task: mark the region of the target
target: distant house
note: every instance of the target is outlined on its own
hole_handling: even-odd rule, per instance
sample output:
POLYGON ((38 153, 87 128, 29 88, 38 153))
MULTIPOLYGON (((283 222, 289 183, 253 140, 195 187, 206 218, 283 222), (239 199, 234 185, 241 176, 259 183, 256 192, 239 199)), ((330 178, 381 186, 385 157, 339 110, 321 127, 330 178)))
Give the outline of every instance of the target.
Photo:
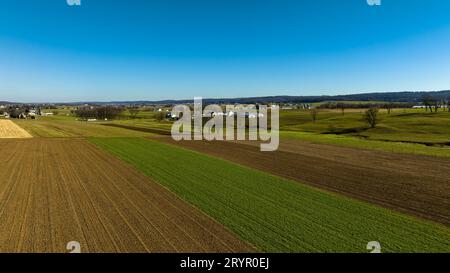
POLYGON ((179 116, 170 112, 166 114, 166 118, 173 120, 178 120, 179 118, 179 116))
POLYGON ((3 114, 5 119, 9 119, 10 117, 10 115, 9 114, 5 112, 4 114, 3 114))
POLYGON ((428 107, 424 105, 416 105, 418 106, 414 106, 411 108, 416 109, 423 109, 428 107))

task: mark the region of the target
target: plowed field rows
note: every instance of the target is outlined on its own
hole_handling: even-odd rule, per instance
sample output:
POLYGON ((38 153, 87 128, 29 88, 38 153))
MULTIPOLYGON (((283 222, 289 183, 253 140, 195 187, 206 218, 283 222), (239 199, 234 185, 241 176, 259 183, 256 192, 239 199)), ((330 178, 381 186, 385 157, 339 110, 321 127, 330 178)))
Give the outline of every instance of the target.
POLYGON ((232 233, 196 209, 184 202, 173 194, 121 161, 99 150, 95 146, 80 139, 30 139, 28 140, 0 140, 0 152, 3 157, 0 175, 0 252, 66 252, 66 244, 70 241, 80 241, 82 252, 223 252, 250 251, 254 249, 237 239, 232 233))

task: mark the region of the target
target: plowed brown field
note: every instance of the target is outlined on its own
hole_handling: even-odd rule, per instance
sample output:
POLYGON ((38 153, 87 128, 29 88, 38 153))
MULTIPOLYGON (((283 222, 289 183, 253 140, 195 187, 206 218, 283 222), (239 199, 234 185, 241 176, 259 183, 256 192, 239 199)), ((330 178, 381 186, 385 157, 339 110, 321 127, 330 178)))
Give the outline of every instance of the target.
POLYGON ((0 120, 0 138, 31 138, 32 136, 26 131, 22 128, 17 125, 13 122, 9 120, 0 120))
POLYGON ((338 147, 329 145, 315 144, 298 141, 283 140, 278 152, 259 152, 259 143, 245 142, 222 142, 190 141, 176 142, 166 137, 157 137, 155 139, 225 159, 277 175, 309 184, 313 186, 343 194, 355 198, 373 203, 402 212, 428 219, 450 226, 450 159, 372 151, 338 147))
POLYGON ((254 251, 252 247, 242 242, 226 229, 164 188, 149 179, 123 162, 101 151, 91 144, 81 139, 30 139, 26 140, 0 140, 0 152, 2 159, 0 177, 0 252, 67 252, 66 245, 69 241, 81 242, 81 252, 237 252, 254 251))

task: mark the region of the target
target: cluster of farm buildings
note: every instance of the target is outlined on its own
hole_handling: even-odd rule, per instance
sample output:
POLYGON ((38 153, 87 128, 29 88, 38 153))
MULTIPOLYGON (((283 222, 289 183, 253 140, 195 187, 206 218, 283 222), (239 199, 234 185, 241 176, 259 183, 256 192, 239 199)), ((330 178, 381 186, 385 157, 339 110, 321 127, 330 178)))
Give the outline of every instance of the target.
POLYGON ((32 108, 24 107, 12 106, 0 105, 0 113, 3 118, 7 119, 11 118, 26 119, 36 119, 37 116, 46 116, 53 115, 53 113, 43 113, 39 107, 30 107, 32 108))

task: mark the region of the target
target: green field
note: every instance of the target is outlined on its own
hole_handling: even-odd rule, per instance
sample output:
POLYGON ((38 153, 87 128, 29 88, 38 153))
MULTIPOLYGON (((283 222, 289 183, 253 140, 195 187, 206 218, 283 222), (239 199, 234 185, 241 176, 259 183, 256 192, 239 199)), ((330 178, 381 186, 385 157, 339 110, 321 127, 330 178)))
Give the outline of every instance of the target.
POLYGON ((145 118, 141 119, 130 119, 116 120, 112 122, 115 124, 130 126, 141 128, 145 128, 160 129, 170 132, 172 126, 172 122, 163 120, 164 121, 158 121, 153 118, 145 118))
POLYGON ((237 165, 229 162, 172 146, 141 138, 90 138, 92 142, 138 168, 148 176, 177 194, 182 198, 200 209, 233 231, 244 240, 250 242, 262 251, 273 252, 367 252, 366 246, 369 241, 380 241, 383 252, 450 252, 450 228, 403 215, 378 207, 315 189, 301 184, 237 165))
POLYGON ((395 109, 389 116, 385 110, 380 110, 379 117, 380 121, 376 128, 370 130, 363 120, 364 109, 348 109, 344 116, 340 110, 320 110, 318 116, 318 120, 313 122, 310 114, 307 110, 299 111, 282 111, 280 115, 280 129, 286 131, 297 131, 324 134, 328 134, 352 136, 363 138, 370 140, 378 140, 396 142, 406 142, 441 145, 450 142, 450 113, 441 110, 437 113, 426 112, 422 109, 395 109))
MULTIPOLYGON (((288 110, 280 112, 280 134, 282 139, 294 139, 324 144, 401 153, 407 153, 423 155, 450 157, 450 113, 441 110, 437 113, 426 112, 422 109, 395 109, 389 116, 385 110, 380 111, 380 121, 377 127, 373 129, 368 128, 362 119, 364 109, 346 109, 344 116, 340 110, 334 110, 320 109, 317 122, 313 122, 309 110, 288 110)), ((120 119, 109 121, 88 122, 78 121, 76 117, 67 114, 68 109, 63 108, 55 110, 60 114, 53 117, 40 117, 36 120, 13 120, 35 137, 143 137, 153 134, 152 129, 170 132, 172 122, 167 120, 157 121, 155 117, 158 113, 151 111, 140 111, 135 119, 131 119, 127 111, 121 114, 120 119), (107 126, 103 125, 116 125, 125 126, 129 129, 107 126), (144 129, 150 129, 146 133, 144 129)))
POLYGON ((322 134, 294 131, 280 131, 280 139, 292 139, 296 140, 322 144, 326 144, 345 147, 354 148, 374 150, 397 153, 403 153, 420 155, 442 157, 450 157, 450 147, 443 147, 427 146, 422 144, 418 144, 401 142, 394 142, 374 140, 367 140, 353 136, 326 134, 322 134))
MULTIPOLYGON (((394 109, 389 116, 386 110, 380 110, 380 122, 376 128, 370 130, 361 118, 366 109, 346 109, 344 116, 340 110, 320 110, 318 120, 314 123, 308 110, 289 110, 280 112, 280 133, 281 139, 294 139, 324 144, 401 153, 408 153, 421 155, 450 157, 450 136, 450 113, 441 111, 437 113, 426 112, 422 109, 394 109)), ((153 118, 146 119, 132 119, 114 121, 114 123, 144 128, 155 128, 170 131, 171 121, 157 121, 153 118)))

